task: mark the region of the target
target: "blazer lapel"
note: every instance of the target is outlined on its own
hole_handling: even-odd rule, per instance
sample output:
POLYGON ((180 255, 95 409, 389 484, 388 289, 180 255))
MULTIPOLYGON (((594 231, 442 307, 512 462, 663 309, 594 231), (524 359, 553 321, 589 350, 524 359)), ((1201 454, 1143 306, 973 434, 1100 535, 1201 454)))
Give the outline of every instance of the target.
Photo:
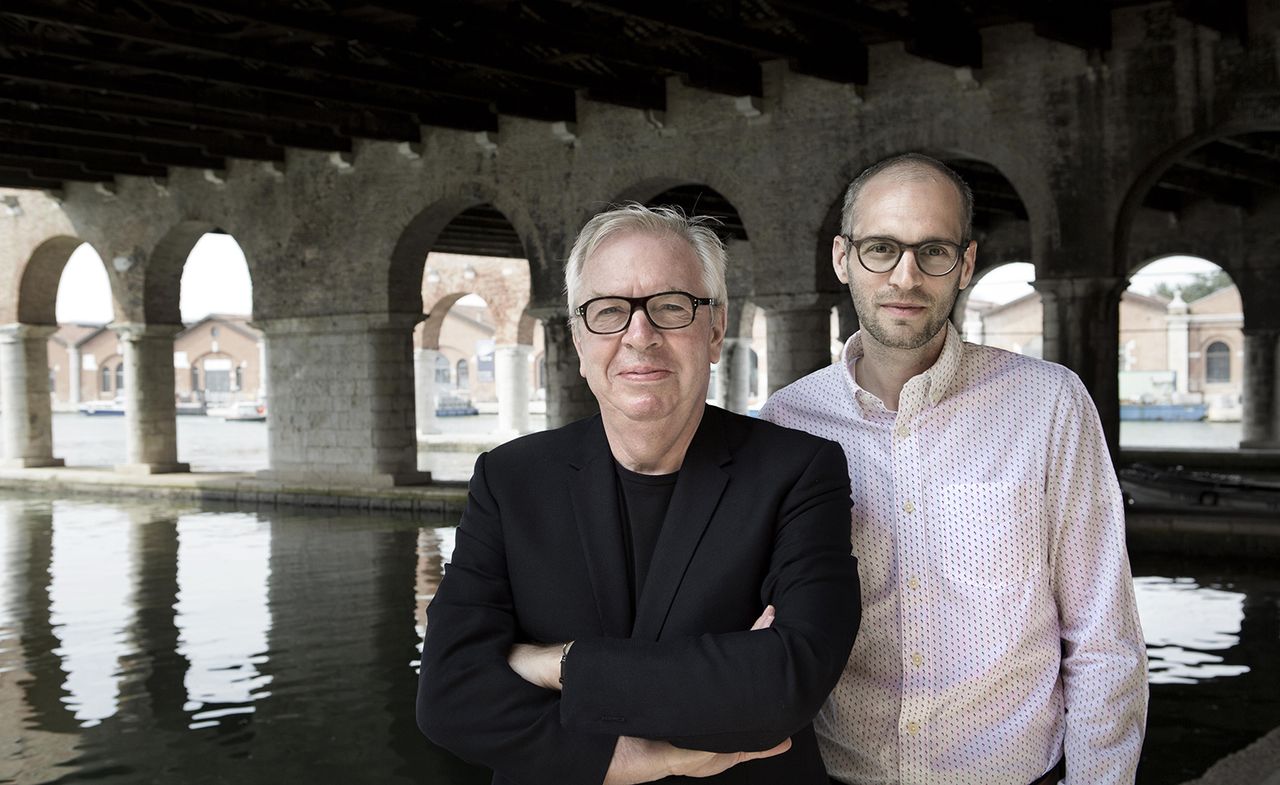
POLYGON ((708 406, 683 463, 653 556, 646 582, 637 601, 636 620, 630 637, 655 641, 660 634, 675 596, 691 560, 728 483, 729 475, 723 468, 731 459, 724 431, 723 415, 718 409, 708 406))
POLYGON ((616 473, 601 421, 596 417, 578 455, 569 461, 575 470, 570 481, 570 496, 603 632, 606 636, 625 638, 630 634, 632 621, 625 555, 618 504, 616 473))

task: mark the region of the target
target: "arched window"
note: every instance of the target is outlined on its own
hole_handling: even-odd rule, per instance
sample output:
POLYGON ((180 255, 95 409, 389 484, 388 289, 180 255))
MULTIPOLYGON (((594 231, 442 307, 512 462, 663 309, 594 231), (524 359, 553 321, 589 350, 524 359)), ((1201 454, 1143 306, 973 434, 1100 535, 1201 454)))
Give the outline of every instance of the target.
POLYGON ((1215 341, 1209 345, 1205 352, 1206 362, 1206 383, 1227 383, 1231 381, 1230 348, 1225 342, 1215 341))
POLYGON ((436 383, 447 385, 451 382, 452 378, 450 364, 446 357, 438 353, 435 359, 434 379, 436 383))
POLYGON ((112 374, 110 366, 105 365, 100 368, 100 393, 107 393, 111 392, 111 378, 112 374))
POLYGON ((115 369, 115 387, 117 394, 124 389, 123 362, 120 362, 115 369))
POLYGON ((469 366, 468 361, 464 358, 457 361, 457 387, 460 389, 468 389, 469 385, 469 366))

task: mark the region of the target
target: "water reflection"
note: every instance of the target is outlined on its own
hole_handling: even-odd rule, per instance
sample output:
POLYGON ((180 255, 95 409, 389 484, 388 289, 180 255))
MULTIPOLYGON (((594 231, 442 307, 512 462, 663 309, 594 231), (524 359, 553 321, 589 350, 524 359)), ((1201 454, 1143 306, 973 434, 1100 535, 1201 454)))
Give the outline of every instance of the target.
POLYGON ((1197 680, 1240 675, 1249 671, 1248 666, 1224 664, 1224 657, 1208 652, 1229 650, 1237 645, 1244 615, 1245 594, 1199 586, 1192 578, 1135 577, 1136 596, 1148 648, 1150 684, 1190 684, 1197 680))
MULTIPOLYGON (((454 544, 454 528, 425 526, 419 521, 303 511, 250 513, 129 503, 93 503, 0 497, 0 782, 210 783, 357 782, 451 785, 488 782, 488 775, 429 745, 413 724, 415 685, 426 606, 434 596, 454 544)), ((1233 567, 1135 560, 1137 593, 1151 654, 1152 710, 1139 784, 1172 785, 1195 777, 1216 759, 1244 746, 1280 722, 1280 690, 1274 665, 1280 633, 1280 584, 1274 576, 1233 567), (1227 721, 1211 707, 1221 702, 1236 707, 1227 721)))
POLYGON ((191 715, 189 726, 192 730, 217 726, 222 718, 254 712, 254 702, 269 697, 270 675, 259 670, 266 665, 271 615, 266 601, 270 566, 270 525, 251 514, 204 514, 183 515, 178 521, 178 594, 177 611, 179 636, 178 651, 189 662, 184 681, 186 700, 183 709, 191 715))
POLYGON ((130 545, 130 526, 117 509, 60 501, 53 506, 52 552, 49 569, 49 614, 51 630, 59 642, 53 653, 60 659, 64 673, 65 707, 82 727, 92 727, 117 713, 122 661, 130 651, 127 636, 132 605, 129 601, 133 557, 130 545))

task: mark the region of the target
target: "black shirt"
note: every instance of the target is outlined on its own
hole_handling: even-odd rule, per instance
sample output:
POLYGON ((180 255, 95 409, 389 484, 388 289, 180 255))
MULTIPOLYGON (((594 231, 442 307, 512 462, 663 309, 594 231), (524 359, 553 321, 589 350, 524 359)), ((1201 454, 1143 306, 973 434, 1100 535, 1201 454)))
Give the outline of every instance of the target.
POLYGON ((623 467, 615 461, 620 493, 619 506, 623 523, 623 536, 628 572, 628 584, 630 588, 632 617, 634 617, 638 596, 642 592, 654 551, 679 474, 650 475, 635 473, 623 467))

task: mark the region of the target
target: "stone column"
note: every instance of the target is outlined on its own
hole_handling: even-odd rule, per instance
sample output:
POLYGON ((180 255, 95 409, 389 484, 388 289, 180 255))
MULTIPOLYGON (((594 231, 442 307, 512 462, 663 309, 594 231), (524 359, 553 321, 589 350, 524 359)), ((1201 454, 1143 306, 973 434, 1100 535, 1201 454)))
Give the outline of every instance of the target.
POLYGON ((727 386, 726 406, 730 411, 745 414, 749 409, 752 339, 748 337, 732 338, 732 345, 726 361, 722 359, 721 367, 727 370, 728 381, 727 386))
POLYGON ((68 346, 68 367, 69 403, 74 410, 82 401, 82 361, 80 350, 75 346, 68 346))
MULTIPOLYGON (((267 344, 267 339, 264 333, 260 338, 258 344, 258 352, 259 356, 257 400, 265 405, 268 401, 269 390, 268 381, 267 344)), ((268 413, 271 408, 268 406, 268 413)))
POLYGON ((4 454, 3 465, 8 468, 63 466, 64 462, 53 457, 47 340, 57 330, 56 326, 14 323, 0 327, 0 400, 4 401, 0 420, 3 424, 4 454))
POLYGON ((1280 448, 1280 429, 1277 424, 1280 419, 1280 402, 1276 394, 1280 381, 1280 329, 1270 328, 1244 328, 1245 339, 1243 379, 1244 383, 1241 448, 1280 448))
POLYGON ((770 394, 814 371, 829 365, 831 361, 830 342, 830 306, 817 303, 782 303, 758 300, 766 308, 768 353, 768 390, 770 394))
POLYGON ((529 432, 529 401, 531 394, 529 374, 529 364, 533 346, 521 344, 495 346, 495 378, 498 403, 498 428, 499 432, 521 434, 529 432))
POLYGON ((1167 367, 1175 372, 1175 391, 1182 395, 1189 391, 1189 318, 1187 305, 1177 293, 1174 298, 1168 305, 1166 318, 1167 328, 1167 367))
POLYGON ((126 463, 115 468, 123 473, 153 474, 189 471, 189 465, 177 461, 176 418, 173 349, 173 337, 182 330, 182 325, 158 325, 134 323, 113 324, 123 346, 126 435, 126 463))
POLYGON ((415 382, 415 412, 416 432, 419 437, 435 432, 435 374, 436 359, 440 354, 438 350, 430 349, 414 349, 415 382))
POLYGON ((1119 348, 1119 302, 1126 283, 1121 277, 1039 278, 1032 284, 1042 297, 1044 320, 1043 339, 1044 359, 1064 365, 1077 373, 1089 391, 1097 408, 1106 438, 1114 456, 1119 446, 1118 356, 1119 348))
POLYGON ((552 429, 595 414, 599 410, 597 402, 579 371, 578 355, 572 341, 571 329, 568 325, 564 307, 558 305, 526 309, 526 313, 542 322, 544 328, 547 376, 547 397, 546 408, 547 428, 552 429))
POLYGON ((270 415, 268 421, 270 469, 259 473, 260 478, 286 483, 386 487, 429 482, 430 474, 418 471, 412 343, 412 330, 420 315, 378 313, 263 320, 255 322, 269 340, 270 415))

